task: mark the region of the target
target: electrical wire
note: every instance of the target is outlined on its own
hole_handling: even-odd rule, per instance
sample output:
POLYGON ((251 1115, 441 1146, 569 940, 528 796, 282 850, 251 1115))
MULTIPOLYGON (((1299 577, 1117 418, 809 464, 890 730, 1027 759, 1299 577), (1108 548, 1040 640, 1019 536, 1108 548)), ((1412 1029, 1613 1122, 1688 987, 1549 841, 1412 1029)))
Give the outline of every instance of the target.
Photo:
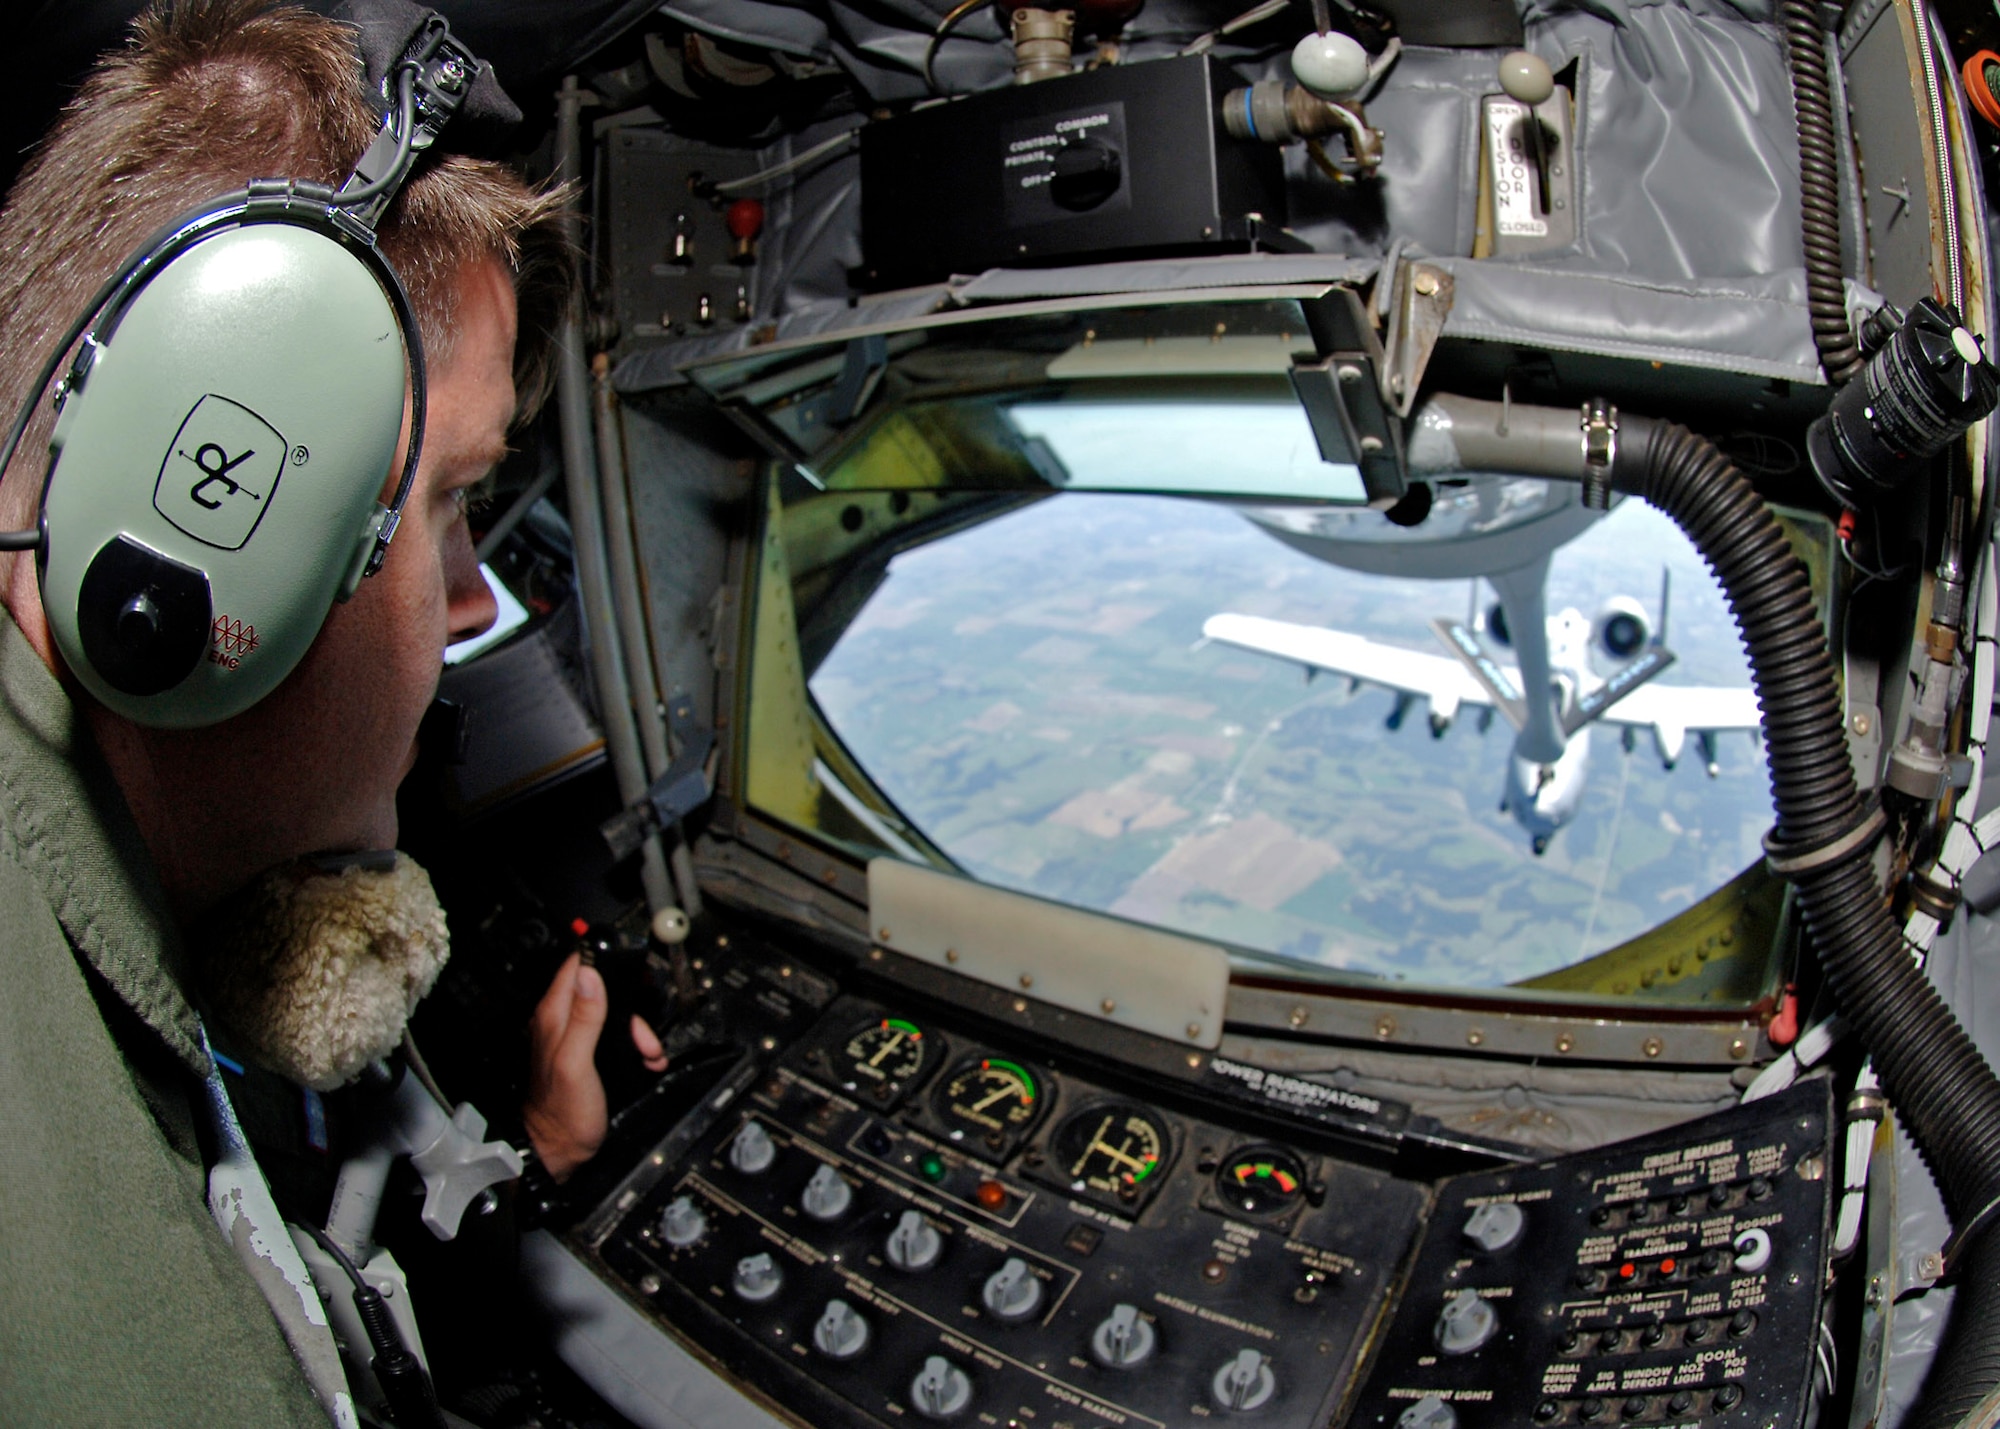
POLYGON ((1239 14, 1217 28, 1197 37, 1180 51, 1182 56, 1206 53, 1222 38, 1281 13, 1290 8, 1292 0, 1263 0, 1259 4, 1239 14))
POLYGON ((857 126, 812 146, 788 159, 746 176, 716 184, 712 187, 717 194, 731 195, 764 182, 790 174, 857 142, 861 130, 857 126))
MULTIPOLYGON (((931 94, 943 96, 943 92, 939 87, 934 74, 934 62, 942 42, 964 17, 988 0, 962 0, 939 23, 927 43, 921 64, 922 76, 931 94)), ((1290 0, 1275 0, 1281 6, 1290 0)))

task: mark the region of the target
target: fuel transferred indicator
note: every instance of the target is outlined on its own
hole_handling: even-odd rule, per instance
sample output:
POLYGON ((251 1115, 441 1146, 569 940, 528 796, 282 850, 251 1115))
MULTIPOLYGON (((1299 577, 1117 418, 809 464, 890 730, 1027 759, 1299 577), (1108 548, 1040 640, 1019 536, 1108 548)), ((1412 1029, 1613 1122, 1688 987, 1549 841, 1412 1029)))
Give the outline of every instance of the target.
POLYGON ((1288 1210, 1299 1202, 1306 1189, 1306 1172, 1296 1157, 1282 1149, 1265 1147, 1245 1150, 1231 1157, 1217 1172, 1217 1190, 1221 1199, 1233 1210, 1256 1215, 1271 1214, 1288 1210))
POLYGON ((854 1080, 880 1084, 896 1084, 908 1081, 921 1071, 926 1053, 925 1034, 918 1025, 902 1019, 883 1018, 858 1030, 843 1049, 848 1072, 854 1080))

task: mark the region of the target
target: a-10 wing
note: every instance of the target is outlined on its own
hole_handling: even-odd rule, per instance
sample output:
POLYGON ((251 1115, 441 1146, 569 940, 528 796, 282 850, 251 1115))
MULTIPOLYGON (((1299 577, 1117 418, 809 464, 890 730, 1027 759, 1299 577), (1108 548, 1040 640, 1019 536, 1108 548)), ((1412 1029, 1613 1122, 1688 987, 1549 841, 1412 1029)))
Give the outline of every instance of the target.
POLYGON ((1208 640, 1299 663, 1312 671, 1326 671, 1427 699, 1434 724, 1450 720, 1461 705, 1492 706, 1498 703, 1491 692, 1456 659, 1380 644, 1352 633, 1260 617, 1236 614, 1217 614, 1204 623, 1203 634, 1208 640))
MULTIPOLYGON (((1496 707, 1517 727, 1521 722, 1518 670, 1493 662, 1478 641, 1468 635, 1453 643, 1462 628, 1451 622, 1435 622, 1439 636, 1459 658, 1450 658, 1384 645, 1352 633, 1249 615, 1221 614, 1210 617, 1203 626, 1204 638, 1427 699, 1434 729, 1451 720, 1461 705, 1496 707), (1481 664, 1477 677, 1469 666, 1481 664)), ((1607 705, 1589 709, 1579 724, 1565 720, 1565 735, 1591 720, 1652 730, 1664 762, 1676 762, 1690 732, 1703 737, 1704 752, 1712 765, 1711 736, 1728 731, 1758 731, 1762 722, 1755 695, 1748 687, 1664 686, 1645 682, 1672 660, 1670 653, 1655 665, 1642 658, 1628 667, 1637 686, 1607 705)), ((1621 679, 1616 674, 1606 685, 1614 689, 1621 679)))

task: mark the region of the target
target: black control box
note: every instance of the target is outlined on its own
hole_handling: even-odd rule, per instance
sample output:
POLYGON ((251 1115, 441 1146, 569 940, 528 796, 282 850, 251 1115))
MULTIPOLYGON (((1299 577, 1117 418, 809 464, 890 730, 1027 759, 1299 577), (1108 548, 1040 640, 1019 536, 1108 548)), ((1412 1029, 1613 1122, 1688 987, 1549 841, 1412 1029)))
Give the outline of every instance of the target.
POLYGON ((992 268, 1162 252, 1239 251, 1277 234, 1286 216, 1281 162, 1274 147, 1230 138, 1222 129, 1217 106, 1240 82, 1207 56, 1191 56, 1104 68, 1023 86, 994 90, 867 125, 862 131, 863 278, 871 288, 913 284, 992 268))
POLYGON ((1543 1165, 1452 1178, 1442 1185, 1424 1241, 1350 1429, 1478 1429, 1502 1425, 1552 1429, 1755 1429, 1803 1422, 1818 1341, 1832 1188, 1828 1154, 1835 1122, 1827 1080, 1814 1078, 1776 1095, 1653 1136, 1543 1165))

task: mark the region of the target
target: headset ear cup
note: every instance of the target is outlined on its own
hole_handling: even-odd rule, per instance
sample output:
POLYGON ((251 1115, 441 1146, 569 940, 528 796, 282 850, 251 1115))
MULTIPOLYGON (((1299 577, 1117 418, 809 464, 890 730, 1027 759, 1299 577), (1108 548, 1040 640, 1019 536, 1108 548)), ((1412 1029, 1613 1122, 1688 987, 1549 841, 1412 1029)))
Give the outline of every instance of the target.
POLYGON ((42 599, 53 641, 80 683, 104 706, 142 725, 177 729, 213 725, 241 713, 283 683, 314 642, 330 608, 358 585, 387 514, 379 499, 398 446, 412 377, 404 356, 418 340, 393 275, 380 260, 314 223, 261 218, 210 232, 162 261, 86 340, 100 347, 86 385, 70 392, 43 497, 42 599), (193 587, 177 571, 199 578, 207 614, 195 629, 193 587))

